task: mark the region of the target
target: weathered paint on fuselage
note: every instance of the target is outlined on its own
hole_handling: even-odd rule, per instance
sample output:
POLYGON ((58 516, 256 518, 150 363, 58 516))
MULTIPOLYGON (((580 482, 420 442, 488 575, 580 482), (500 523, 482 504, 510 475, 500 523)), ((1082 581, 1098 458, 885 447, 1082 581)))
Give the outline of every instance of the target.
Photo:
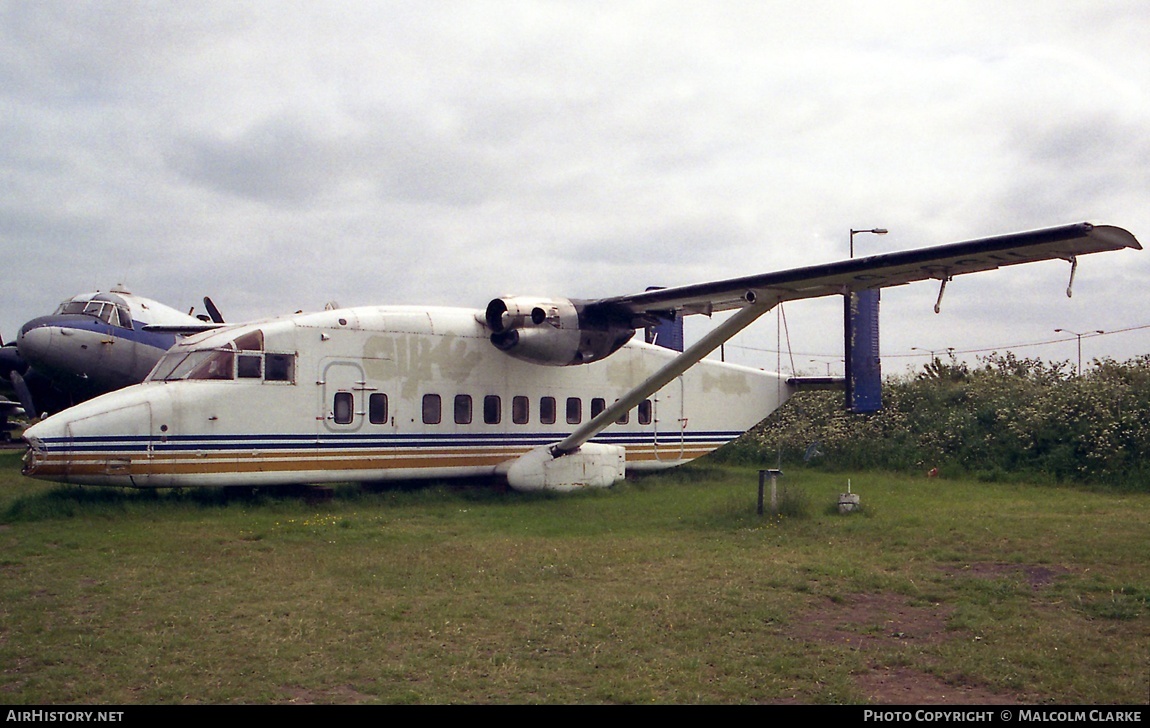
MULTIPOLYGON (((40 422, 25 433, 31 447, 25 471, 31 477, 76 483, 149 487, 250 485, 497 475, 530 449, 559 441, 595 413, 600 401, 611 404, 677 354, 636 341, 598 363, 580 366, 546 366, 517 360, 496 349, 473 310, 371 307, 307 314, 221 329, 182 340, 169 353, 219 348, 259 329, 264 353, 294 357, 290 381, 253 378, 154 380, 164 363, 149 381, 93 399, 40 422), (554 423, 541 418, 543 398, 555 399, 554 423), (386 413, 381 412, 379 395, 386 395, 386 413)), ((628 470, 670 468, 703 455, 744 432, 782 404, 793 392, 777 374, 705 360, 658 392, 644 412, 632 409, 626 423, 612 424, 593 441, 625 446, 628 470)))

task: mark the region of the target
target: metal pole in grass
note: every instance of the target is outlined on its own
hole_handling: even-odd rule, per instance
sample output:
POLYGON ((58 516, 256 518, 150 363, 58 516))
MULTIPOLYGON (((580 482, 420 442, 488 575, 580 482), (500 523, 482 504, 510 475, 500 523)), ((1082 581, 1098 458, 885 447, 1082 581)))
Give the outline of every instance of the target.
POLYGON ((759 476, 757 505, 757 514, 761 516, 764 512, 764 500, 765 480, 767 475, 770 475, 771 483, 770 506, 772 515, 777 515, 778 511, 777 496, 777 478, 782 475, 781 469, 759 469, 759 476))

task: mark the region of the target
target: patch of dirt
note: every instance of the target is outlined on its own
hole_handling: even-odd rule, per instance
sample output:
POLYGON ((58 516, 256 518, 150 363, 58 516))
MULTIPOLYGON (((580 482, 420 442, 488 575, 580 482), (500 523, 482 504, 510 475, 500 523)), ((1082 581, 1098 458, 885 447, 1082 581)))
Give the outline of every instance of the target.
POLYGON ((1022 575, 1034 590, 1038 590, 1050 584, 1058 577, 1069 572, 1065 567, 983 562, 943 568, 943 572, 950 576, 972 576, 978 578, 1016 578, 1022 575))
MULTIPOLYGON (((941 605, 913 605, 907 597, 895 594, 856 594, 840 600, 829 600, 804 614, 790 632, 794 637, 808 641, 846 645, 864 654, 892 646, 934 645, 960 637, 961 633, 946 630, 946 622, 954 609, 941 605)), ((855 685, 869 703, 889 705, 972 704, 1017 704, 1026 701, 1018 696, 999 694, 976 685, 953 685, 929 673, 909 667, 890 668, 873 665, 870 669, 855 676, 855 685)))
POLYGON ((297 686, 283 688, 283 692, 287 695, 286 703, 302 705, 330 705, 334 704, 343 705, 353 705, 374 702, 377 698, 362 693, 349 686, 341 686, 323 690, 311 689, 297 686))
POLYGON ((858 594, 839 601, 827 600, 826 604, 807 612, 793 632, 794 636, 813 641, 846 644, 862 650, 893 641, 913 640, 931 644, 940 642, 946 638, 946 621, 953 610, 940 606, 912 606, 905 596, 893 594, 858 594))
POLYGON ((855 684, 869 702, 882 705, 951 705, 955 704, 978 705, 1006 705, 1019 704, 1024 701, 1014 697, 1001 695, 975 686, 949 684, 930 674, 908 668, 901 667, 893 669, 874 669, 856 677, 855 684))

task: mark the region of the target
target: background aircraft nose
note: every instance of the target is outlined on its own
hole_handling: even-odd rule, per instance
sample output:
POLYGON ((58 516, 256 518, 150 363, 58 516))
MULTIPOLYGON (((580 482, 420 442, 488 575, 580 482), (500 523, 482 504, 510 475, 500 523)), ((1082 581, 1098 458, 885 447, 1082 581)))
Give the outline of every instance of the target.
POLYGON ((47 358, 56 332, 62 331, 62 322, 56 317, 41 317, 30 321, 21 328, 16 341, 17 351, 26 360, 34 365, 43 361, 47 358))

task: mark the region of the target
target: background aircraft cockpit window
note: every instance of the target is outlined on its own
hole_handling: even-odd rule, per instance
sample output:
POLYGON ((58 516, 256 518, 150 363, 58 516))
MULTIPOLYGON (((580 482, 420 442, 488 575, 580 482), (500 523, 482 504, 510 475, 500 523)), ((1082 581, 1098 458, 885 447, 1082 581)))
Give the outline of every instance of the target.
POLYGON ((134 329, 130 311, 126 306, 116 304, 114 313, 112 317, 112 324, 127 329, 134 329))
POLYGON ((70 315, 83 314, 91 316, 111 325, 128 329, 134 329, 130 311, 127 306, 123 304, 97 300, 93 299, 85 301, 67 300, 61 303, 55 311, 55 315, 70 315))
POLYGON ((87 302, 83 301, 77 301, 67 300, 62 302, 56 311, 56 315, 65 314, 80 314, 84 313, 87 302))
POLYGON ((102 302, 93 300, 86 304, 82 313, 93 316, 100 319, 106 323, 110 323, 111 314, 114 307, 110 304, 106 304, 102 302))

